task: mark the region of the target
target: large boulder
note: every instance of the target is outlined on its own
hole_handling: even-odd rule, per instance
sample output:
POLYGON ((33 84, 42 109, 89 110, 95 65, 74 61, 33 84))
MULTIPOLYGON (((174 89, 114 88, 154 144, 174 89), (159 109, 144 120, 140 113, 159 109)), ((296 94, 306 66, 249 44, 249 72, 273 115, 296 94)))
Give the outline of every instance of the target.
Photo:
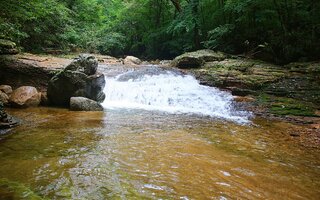
POLYGON ((101 104, 97 102, 87 98, 83 97, 71 97, 70 100, 70 109, 74 111, 103 111, 103 108, 101 104))
POLYGON ((95 57, 88 55, 82 55, 77 58, 69 65, 63 70, 55 75, 49 82, 47 93, 48 98, 50 103, 54 105, 68 107, 70 103, 70 97, 84 97, 100 102, 104 101, 105 95, 103 91, 105 84, 105 78, 103 74, 97 72, 98 61, 95 57))
POLYGON ((37 89, 31 86, 22 86, 15 90, 14 90, 9 99, 9 102, 12 106, 17 107, 23 108, 28 107, 34 107, 39 105, 41 100, 41 93, 38 92, 37 89))
POLYGON ((9 40, 1 39, 0 40, 0 54, 16 54, 20 52, 18 50, 15 43, 9 40))
POLYGON ((177 57, 172 61, 172 65, 173 67, 184 68, 197 68, 202 66, 206 62, 216 61, 220 61, 226 59, 227 57, 224 53, 220 52, 216 52, 211 50, 203 49, 205 50, 200 50, 193 52, 189 52, 181 55, 177 57))
POLYGON ((138 58, 133 56, 128 56, 123 60, 125 61, 123 61, 125 65, 139 65, 143 62, 138 58))

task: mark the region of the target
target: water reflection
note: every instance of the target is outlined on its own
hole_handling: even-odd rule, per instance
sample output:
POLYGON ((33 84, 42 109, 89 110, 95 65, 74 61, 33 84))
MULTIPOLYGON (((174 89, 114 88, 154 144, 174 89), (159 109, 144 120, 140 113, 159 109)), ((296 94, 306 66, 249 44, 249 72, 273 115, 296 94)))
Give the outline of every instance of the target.
POLYGON ((61 109, 36 108, 25 111, 11 109, 10 112, 24 119, 24 123, 1 141, 0 150, 0 196, 16 195, 25 190, 32 191, 30 194, 53 199, 197 199, 315 199, 319 198, 320 173, 319 151, 300 147, 285 134, 296 127, 289 124, 255 119, 255 126, 246 126, 214 119, 189 115, 170 115, 163 113, 132 110, 108 110, 104 113, 90 112, 71 112, 61 109), (19 184, 19 189, 12 185, 19 184))

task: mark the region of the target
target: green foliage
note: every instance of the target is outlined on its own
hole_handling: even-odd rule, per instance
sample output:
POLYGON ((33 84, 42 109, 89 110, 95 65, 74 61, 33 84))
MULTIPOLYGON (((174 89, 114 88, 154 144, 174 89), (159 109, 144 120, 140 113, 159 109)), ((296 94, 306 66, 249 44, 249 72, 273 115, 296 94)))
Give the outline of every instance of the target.
POLYGON ((133 54, 138 56, 158 58, 169 58, 187 51, 205 48, 224 51, 230 53, 245 54, 262 58, 268 57, 279 63, 291 62, 299 59, 306 60, 318 59, 320 48, 320 2, 315 0, 199 0, 132 0, 128 1, 110 0, 32 0, 28 1, 20 0, 2 0, 0 10, 0 38, 10 39, 19 44, 29 51, 37 50, 42 51, 48 48, 78 50, 116 55, 127 54, 133 54))
POLYGON ((310 103, 299 101, 291 98, 270 96, 272 95, 261 94, 258 98, 259 103, 264 106, 268 108, 269 112, 273 114, 283 116, 287 115, 300 116, 316 116, 314 106, 310 103))

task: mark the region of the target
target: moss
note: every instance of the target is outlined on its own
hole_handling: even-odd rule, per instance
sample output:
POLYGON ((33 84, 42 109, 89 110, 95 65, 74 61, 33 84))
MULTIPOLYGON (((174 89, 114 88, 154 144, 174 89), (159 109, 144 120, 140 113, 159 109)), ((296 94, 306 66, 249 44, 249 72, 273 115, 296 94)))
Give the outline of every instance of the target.
POLYGON ((317 116, 315 113, 315 106, 310 103, 305 102, 293 99, 292 98, 280 97, 270 96, 272 95, 260 94, 258 98, 258 103, 264 106, 269 109, 269 112, 273 114, 282 116, 286 115, 301 116, 317 116))
POLYGON ((43 198, 42 198, 32 191, 32 190, 21 183, 16 182, 7 180, 8 179, 0 179, 0 196, 4 199, 9 199, 18 200, 22 199, 27 200, 43 200, 43 198))

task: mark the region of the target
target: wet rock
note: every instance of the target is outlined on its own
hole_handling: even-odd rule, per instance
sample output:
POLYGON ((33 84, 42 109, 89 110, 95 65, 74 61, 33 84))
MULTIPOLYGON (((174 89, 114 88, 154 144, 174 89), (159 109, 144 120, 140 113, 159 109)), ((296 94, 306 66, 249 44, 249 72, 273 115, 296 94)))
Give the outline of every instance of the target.
POLYGON ((2 134, 2 129, 7 129, 12 127, 18 124, 18 120, 14 118, 7 114, 4 110, 4 106, 2 102, 0 100, 0 134, 2 134))
POLYGON ((9 102, 12 106, 17 107, 21 107, 21 108, 38 106, 40 104, 41 98, 41 93, 39 93, 35 87, 29 86, 22 86, 15 90, 14 90, 9 99, 9 102))
POLYGON ((105 95, 103 91, 105 84, 105 79, 103 74, 96 72, 98 63, 98 61, 92 56, 81 56, 76 59, 69 65, 63 70, 55 75, 49 82, 47 93, 49 101, 54 105, 62 106, 67 107, 70 105, 70 98, 75 96, 84 97, 100 102, 104 101, 105 95), (91 73, 95 72, 94 74, 91 73))
POLYGON ((239 59, 227 59, 220 61, 206 62, 201 68, 188 70, 203 84, 216 87, 225 88, 232 91, 233 95, 241 96, 245 96, 251 94, 256 94, 256 91, 260 91, 271 83, 276 82, 283 79, 286 75, 286 70, 274 65, 260 61, 254 61, 254 60, 238 58, 239 59))
POLYGON ((8 85, 0 85, 0 91, 1 91, 6 94, 9 95, 13 92, 12 87, 8 85))
POLYGON ((252 97, 248 96, 235 96, 234 99, 234 101, 239 102, 253 102, 256 100, 252 97))
POLYGON ((5 105, 7 105, 9 101, 9 98, 7 94, 1 91, 0 92, 0 102, 1 102, 5 105))
POLYGON ((83 97, 71 97, 70 100, 70 109, 74 111, 103 111, 103 108, 101 104, 97 102, 87 98, 83 97))
POLYGON ((173 67, 184 68, 197 68, 203 66, 205 62, 218 61, 220 61, 226 59, 227 57, 226 55, 220 52, 216 52, 211 50, 208 50, 204 49, 206 50, 201 50, 193 52, 189 52, 181 55, 177 57, 172 61, 172 65, 173 67))
POLYGON ((16 54, 20 52, 18 50, 15 43, 9 40, 0 39, 0 54, 16 54))
POLYGON ((132 56, 127 56, 123 61, 124 65, 140 65, 142 62, 139 58, 132 56))

